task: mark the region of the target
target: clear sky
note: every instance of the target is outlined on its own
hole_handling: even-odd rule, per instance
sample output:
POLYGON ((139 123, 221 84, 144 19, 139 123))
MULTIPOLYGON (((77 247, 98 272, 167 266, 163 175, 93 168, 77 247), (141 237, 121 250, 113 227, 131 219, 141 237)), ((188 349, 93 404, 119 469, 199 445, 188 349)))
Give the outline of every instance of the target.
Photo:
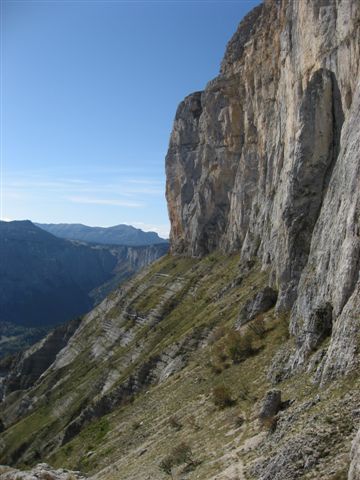
POLYGON ((214 1, 104 1, 92 0, 35 1, 1 0, 1 117, 2 201, 1 216, 5 219, 28 219, 39 222, 58 223, 63 222, 105 226, 126 223, 167 236, 169 227, 165 195, 164 161, 175 111, 179 102, 191 92, 203 89, 208 81, 217 75, 225 47, 241 19, 260 0, 214 1))

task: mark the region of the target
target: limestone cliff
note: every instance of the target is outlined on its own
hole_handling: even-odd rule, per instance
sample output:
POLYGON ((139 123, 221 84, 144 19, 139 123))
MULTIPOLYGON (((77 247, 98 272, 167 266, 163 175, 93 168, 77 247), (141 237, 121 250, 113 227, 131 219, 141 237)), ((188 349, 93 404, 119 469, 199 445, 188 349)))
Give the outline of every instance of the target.
POLYGON ((263 268, 271 272, 271 286, 279 291, 277 311, 292 310, 291 332, 297 337, 298 351, 292 362, 292 368, 302 364, 307 354, 334 329, 333 341, 319 371, 319 378, 329 378, 336 371, 344 371, 353 363, 360 312, 358 283, 360 250, 359 202, 360 162, 360 132, 357 126, 360 113, 359 63, 360 59, 360 4, 358 0, 288 1, 268 0, 250 13, 243 21, 229 43, 222 63, 220 75, 209 83, 204 91, 191 94, 178 106, 166 161, 167 197, 171 222, 171 248, 173 253, 200 257, 218 248, 226 252, 241 251, 243 264, 258 258, 263 268))

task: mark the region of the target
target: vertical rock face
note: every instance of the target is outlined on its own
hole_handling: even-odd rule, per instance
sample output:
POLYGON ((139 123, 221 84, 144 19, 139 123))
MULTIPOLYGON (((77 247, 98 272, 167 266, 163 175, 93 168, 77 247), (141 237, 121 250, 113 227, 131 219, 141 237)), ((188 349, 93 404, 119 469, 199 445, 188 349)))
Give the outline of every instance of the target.
POLYGON ((353 441, 351 451, 351 461, 349 470, 348 475, 348 480, 357 480, 360 476, 360 429, 359 429, 356 436, 353 441))
POLYGON ((219 248, 228 252, 240 249, 244 261, 257 257, 264 267, 271 271, 272 287, 279 291, 277 306, 279 310, 292 310, 291 331, 297 337, 298 351, 293 366, 303 363, 308 353, 332 332, 332 343, 318 373, 319 378, 326 378, 352 364, 358 339, 353 333, 359 326, 358 282, 360 249, 359 217, 360 205, 360 131, 357 124, 360 117, 360 83, 359 79, 360 47, 360 5, 358 0, 288 1, 269 0, 246 16, 228 45, 219 76, 210 82, 204 91, 191 94, 178 106, 166 161, 168 207, 171 223, 171 248, 173 253, 199 257, 219 248))

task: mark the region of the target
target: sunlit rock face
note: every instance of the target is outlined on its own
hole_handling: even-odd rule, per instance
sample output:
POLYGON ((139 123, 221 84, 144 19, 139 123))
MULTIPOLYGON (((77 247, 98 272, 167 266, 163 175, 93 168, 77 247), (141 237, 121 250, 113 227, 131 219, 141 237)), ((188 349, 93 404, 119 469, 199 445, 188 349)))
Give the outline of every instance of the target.
POLYGON ((222 63, 220 75, 209 83, 205 90, 186 97, 177 110, 166 161, 168 207, 171 223, 171 249, 173 253, 199 257, 217 249, 228 252, 241 250, 243 263, 256 259, 271 272, 271 286, 278 291, 277 310, 292 310, 291 332, 297 337, 298 353, 292 361, 294 367, 303 364, 307 355, 328 335, 333 333, 328 355, 319 369, 319 378, 328 378, 353 363, 356 338, 351 334, 359 325, 358 275, 359 271, 360 151, 359 107, 360 7, 358 0, 290 1, 269 0, 252 11, 243 21, 229 43, 222 63))

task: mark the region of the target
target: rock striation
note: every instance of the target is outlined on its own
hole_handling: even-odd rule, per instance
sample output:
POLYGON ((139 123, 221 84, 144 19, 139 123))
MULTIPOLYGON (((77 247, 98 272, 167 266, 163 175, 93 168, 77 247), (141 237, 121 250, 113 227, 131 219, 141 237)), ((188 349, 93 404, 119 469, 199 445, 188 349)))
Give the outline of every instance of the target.
POLYGON ((354 366, 357 337, 353 333, 359 329, 360 201, 360 132, 358 128, 360 87, 359 76, 360 50, 360 5, 357 0, 289 1, 266 0, 244 19, 228 45, 219 76, 209 82, 204 91, 190 95, 178 106, 166 159, 167 196, 171 228, 171 251, 175 254, 199 257, 218 249, 228 252, 241 251, 243 263, 257 259, 271 274, 270 286, 278 291, 277 311, 292 311, 291 330, 297 341, 297 354, 292 360, 292 369, 301 366, 309 355, 332 331, 331 344, 318 372, 318 381, 325 381, 354 366))
POLYGON ((86 480, 86 477, 81 472, 77 471, 72 471, 64 469, 52 469, 48 464, 42 463, 37 465, 33 469, 25 471, 26 470, 22 470, 7 468, 9 469, 5 468, 6 471, 2 473, 1 470, 2 467, 0 465, 0 480, 86 480))
POLYGON ((2 362, 6 364, 6 369, 2 367, 1 361, 0 368, 2 371, 3 378, 0 377, 0 400, 12 391, 29 389, 41 375, 54 361, 59 351, 66 346, 69 340, 79 326, 81 321, 81 316, 69 322, 59 326, 52 331, 44 338, 28 349, 7 358, 2 362))
POLYGON ((360 478, 360 428, 356 436, 353 441, 352 445, 351 454, 351 461, 349 470, 348 475, 348 480, 356 480, 360 478))

